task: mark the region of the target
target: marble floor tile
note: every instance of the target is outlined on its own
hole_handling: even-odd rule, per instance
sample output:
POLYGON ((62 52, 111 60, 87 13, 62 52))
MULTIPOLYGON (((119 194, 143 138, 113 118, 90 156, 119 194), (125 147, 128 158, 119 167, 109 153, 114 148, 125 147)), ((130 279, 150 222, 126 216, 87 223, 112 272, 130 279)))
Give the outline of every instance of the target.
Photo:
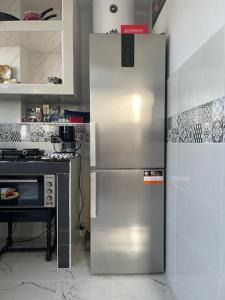
POLYGON ((89 253, 85 251, 83 247, 78 247, 74 264, 71 270, 57 270, 56 258, 54 257, 52 262, 45 262, 45 257, 43 253, 14 253, 3 255, 0 261, 0 299, 3 300, 68 300, 175 300, 168 283, 165 275, 145 275, 115 276, 94 276, 90 274, 89 268, 90 264, 89 253))

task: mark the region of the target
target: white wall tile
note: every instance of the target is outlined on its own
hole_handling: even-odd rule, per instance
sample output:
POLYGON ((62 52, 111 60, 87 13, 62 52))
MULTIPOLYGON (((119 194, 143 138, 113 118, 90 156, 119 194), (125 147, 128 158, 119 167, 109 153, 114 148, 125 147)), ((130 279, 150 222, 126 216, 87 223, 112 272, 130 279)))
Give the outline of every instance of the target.
POLYGON ((197 255, 189 245, 184 241, 183 237, 177 234, 176 243, 177 241, 177 270, 176 268, 177 275, 177 279, 176 283, 177 287, 177 295, 179 300, 189 300, 193 299, 200 300, 208 300, 217 299, 218 295, 219 285, 219 279, 218 274, 211 272, 204 264, 201 260, 201 256, 197 255), (188 293, 190 298, 186 298, 188 293))
POLYGON ((221 214, 207 205, 203 202, 198 200, 182 190, 178 189, 177 192, 176 219, 176 224, 177 232, 182 236, 185 241, 195 252, 200 257, 202 261, 207 267, 210 271, 219 273, 221 261, 222 235, 221 227, 222 223, 221 214))
POLYGON ((168 117, 172 116, 178 112, 179 111, 178 100, 178 74, 177 72, 170 76, 170 77, 167 81, 167 115, 168 117))
POLYGON ((223 28, 190 58, 178 71, 178 95, 179 103, 178 112, 181 112, 211 101, 215 99, 223 97, 225 93, 224 90, 225 86, 224 85, 225 71, 224 64, 225 66, 224 35, 224 28, 223 28))
POLYGON ((178 164, 178 144, 174 143, 168 143, 167 146, 167 169, 173 170, 177 170, 178 164))

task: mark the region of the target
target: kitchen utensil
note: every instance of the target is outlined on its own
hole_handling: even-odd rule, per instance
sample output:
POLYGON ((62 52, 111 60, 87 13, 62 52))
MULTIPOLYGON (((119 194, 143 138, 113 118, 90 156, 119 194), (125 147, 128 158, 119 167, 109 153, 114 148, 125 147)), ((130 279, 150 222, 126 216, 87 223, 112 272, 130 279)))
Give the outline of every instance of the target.
POLYGON ((52 18, 57 17, 57 14, 54 14, 46 16, 48 13, 53 11, 53 8, 50 8, 44 11, 40 14, 32 11, 28 11, 24 13, 24 20, 32 21, 33 20, 48 20, 52 18))
POLYGON ((20 20, 16 17, 12 15, 2 12, 0 12, 0 21, 17 21, 20 20))
POLYGON ((48 74, 48 79, 49 83, 56 84, 62 84, 62 79, 60 78, 49 75, 48 74))

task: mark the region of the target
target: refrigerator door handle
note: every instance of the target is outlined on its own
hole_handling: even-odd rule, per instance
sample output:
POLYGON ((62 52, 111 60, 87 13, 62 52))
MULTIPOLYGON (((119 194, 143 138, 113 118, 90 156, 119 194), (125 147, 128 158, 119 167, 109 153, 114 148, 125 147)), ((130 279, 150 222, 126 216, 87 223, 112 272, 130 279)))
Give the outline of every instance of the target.
POLYGON ((91 167, 96 167, 96 122, 91 122, 90 125, 90 163, 91 167))
POLYGON ((91 173, 91 218, 94 219, 97 217, 97 206, 96 199, 97 201, 96 196, 97 196, 96 193, 96 173, 91 173))

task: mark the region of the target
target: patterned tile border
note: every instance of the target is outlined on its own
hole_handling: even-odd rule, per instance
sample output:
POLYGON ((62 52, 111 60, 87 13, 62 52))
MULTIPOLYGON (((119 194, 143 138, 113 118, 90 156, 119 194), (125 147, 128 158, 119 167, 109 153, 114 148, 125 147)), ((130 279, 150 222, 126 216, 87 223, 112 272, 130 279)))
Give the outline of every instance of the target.
POLYGON ((44 123, 24 124, 25 123, 18 124, 12 123, 14 124, 8 123, 10 124, 4 123, 0 123, 0 142, 3 143, 33 142, 43 142, 47 143, 50 142, 51 135, 58 133, 58 129, 60 125, 74 126, 76 131, 76 138, 81 142, 85 143, 89 143, 90 139, 89 124, 53 124, 49 123, 43 124, 44 123))
POLYGON ((167 142, 178 143, 225 143, 225 97, 218 99, 211 102, 199 106, 192 109, 168 118, 167 123, 167 142))

